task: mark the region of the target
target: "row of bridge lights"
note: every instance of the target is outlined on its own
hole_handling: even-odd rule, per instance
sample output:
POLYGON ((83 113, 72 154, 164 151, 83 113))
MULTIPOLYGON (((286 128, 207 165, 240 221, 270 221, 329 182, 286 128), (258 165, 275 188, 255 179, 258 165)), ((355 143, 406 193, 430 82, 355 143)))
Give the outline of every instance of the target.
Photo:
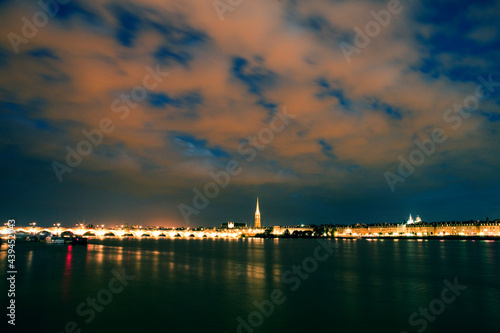
MULTIPOLYGON (((84 226, 84 223, 77 223, 76 226, 82 228, 83 230, 84 226)), ((100 226, 102 230, 105 226, 104 224, 103 224, 101 225, 100 226)), ((98 224, 97 227, 99 227, 99 226, 98 224)))
MULTIPOLYGON (((76 227, 80 227, 82 230, 85 226, 85 224, 83 223, 79 223, 75 224, 76 227)), ((32 229, 35 229, 37 223, 35 222, 28 223, 32 229)), ((58 229, 61 227, 61 223, 56 223, 52 225, 54 226, 52 227, 57 227, 58 229)), ((104 229, 105 225, 103 223, 101 226, 97 225, 97 229, 98 228, 104 229)), ((124 229, 125 225, 120 225, 120 228, 124 229)), ((3 224, 6 226, 9 224, 7 222, 3 224)), ((142 226, 139 226, 139 229, 142 229, 142 226)), ((117 226, 118 228, 118 225, 117 226)))
MULTIPOLYGON (((31 228, 33 231, 36 227, 37 222, 32 222, 28 224, 31 228)), ((80 227, 82 230, 85 226, 85 224, 83 223, 79 223, 75 224, 76 227, 80 227)), ((52 225, 54 226, 52 227, 57 227, 58 229, 61 227, 61 223, 56 223, 52 225)), ((102 229, 104 229, 105 225, 103 223, 100 227, 102 229)), ((7 222, 3 224, 6 226, 9 224, 7 222)), ((119 227, 124 228, 124 224, 119 227)), ((139 229, 142 229, 142 226, 139 226, 139 229)), ((97 226, 98 228, 100 226, 98 224, 97 226)))

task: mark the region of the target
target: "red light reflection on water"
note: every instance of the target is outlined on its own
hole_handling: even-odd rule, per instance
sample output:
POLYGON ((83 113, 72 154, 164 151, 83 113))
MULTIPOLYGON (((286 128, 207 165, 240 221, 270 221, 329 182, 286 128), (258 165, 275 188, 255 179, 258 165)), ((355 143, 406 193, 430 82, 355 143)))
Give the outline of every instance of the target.
POLYGON ((71 265, 72 257, 72 245, 68 245, 67 250, 64 268, 64 273, 63 275, 61 288, 63 297, 65 300, 69 298, 70 287, 71 273, 72 269, 71 265))

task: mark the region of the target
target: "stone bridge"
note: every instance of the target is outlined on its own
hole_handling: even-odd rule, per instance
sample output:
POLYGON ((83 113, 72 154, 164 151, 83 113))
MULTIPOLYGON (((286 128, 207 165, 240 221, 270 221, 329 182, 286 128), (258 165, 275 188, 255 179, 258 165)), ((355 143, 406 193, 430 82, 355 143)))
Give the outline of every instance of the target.
MULTIPOLYGON (((201 238, 213 238, 217 237, 226 238, 235 238, 240 237, 243 233, 247 236, 252 236, 265 230, 257 229, 231 229, 219 230, 215 229, 197 230, 165 230, 157 229, 153 230, 147 229, 133 229, 111 228, 87 228, 77 227, 73 228, 55 227, 50 228, 34 227, 13 227, 15 234, 27 234, 36 235, 42 233, 48 233, 59 236, 68 234, 90 237, 153 237, 155 238, 162 237, 201 238)), ((0 233, 5 235, 11 233, 7 227, 1 227, 0 233)))

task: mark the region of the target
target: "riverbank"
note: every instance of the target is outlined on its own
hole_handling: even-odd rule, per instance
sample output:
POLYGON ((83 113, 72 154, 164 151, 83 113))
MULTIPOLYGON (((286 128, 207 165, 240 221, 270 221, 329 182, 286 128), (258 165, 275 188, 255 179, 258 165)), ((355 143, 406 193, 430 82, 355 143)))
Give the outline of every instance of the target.
POLYGON ((339 236, 334 238, 343 239, 367 239, 371 240, 382 239, 412 240, 416 239, 433 240, 493 240, 500 241, 500 236, 472 236, 450 235, 445 235, 443 236, 364 236, 360 237, 346 236, 339 236))

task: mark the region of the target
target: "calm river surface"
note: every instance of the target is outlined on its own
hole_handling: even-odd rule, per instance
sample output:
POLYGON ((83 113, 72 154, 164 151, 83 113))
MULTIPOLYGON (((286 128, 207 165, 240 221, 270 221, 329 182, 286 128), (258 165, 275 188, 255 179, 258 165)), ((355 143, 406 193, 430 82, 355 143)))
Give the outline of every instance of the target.
MULTIPOLYGON (((110 239, 91 239, 88 246, 74 246, 21 242, 16 243, 16 332, 213 332, 448 332, 500 332, 500 242, 491 241, 429 240, 349 240, 277 239, 110 239)), ((3 244, 0 251, 2 299, 2 327, 7 327, 7 246, 3 244)))

